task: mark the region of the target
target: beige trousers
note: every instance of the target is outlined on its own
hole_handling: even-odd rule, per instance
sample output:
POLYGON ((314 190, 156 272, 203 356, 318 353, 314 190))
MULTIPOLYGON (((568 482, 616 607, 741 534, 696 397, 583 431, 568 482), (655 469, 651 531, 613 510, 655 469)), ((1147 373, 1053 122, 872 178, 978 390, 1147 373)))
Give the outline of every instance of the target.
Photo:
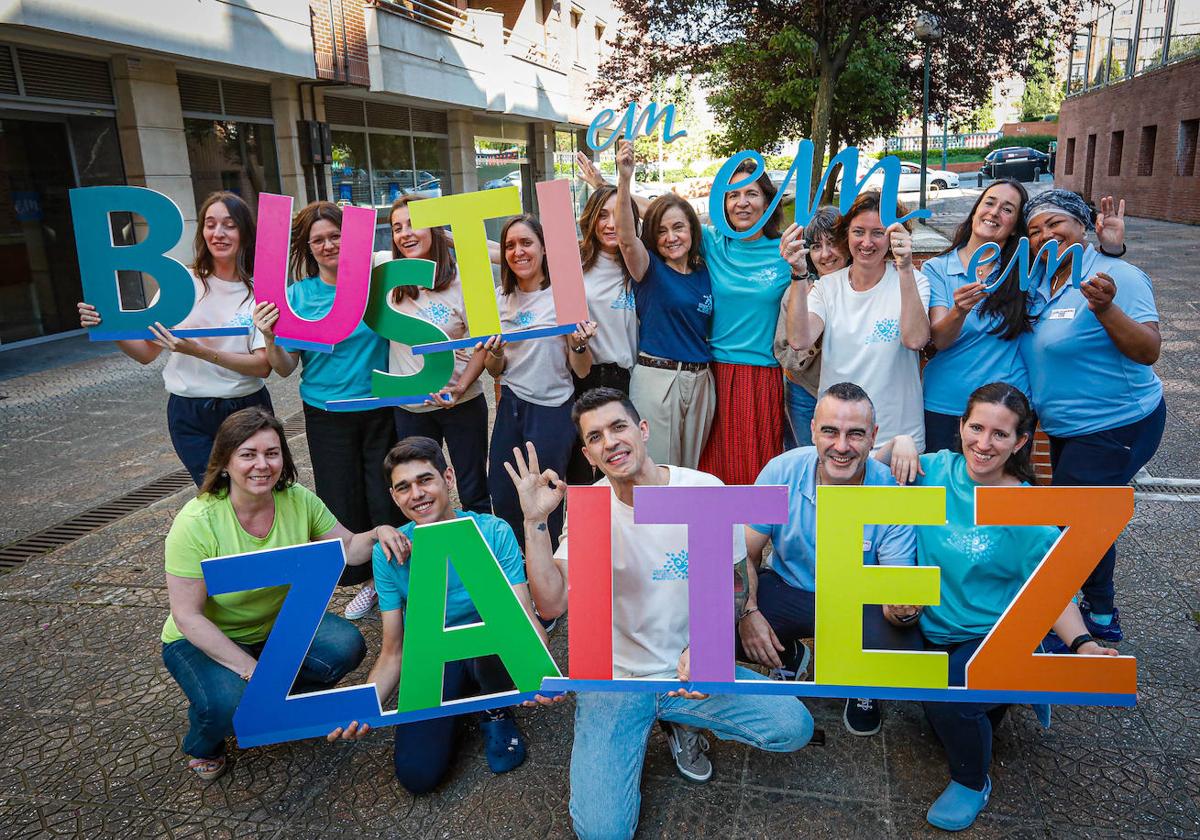
POLYGON ((649 455, 656 463, 675 465, 695 469, 709 434, 716 407, 715 385, 711 370, 693 371, 658 369, 636 363, 631 374, 630 397, 642 417, 650 426, 649 455))

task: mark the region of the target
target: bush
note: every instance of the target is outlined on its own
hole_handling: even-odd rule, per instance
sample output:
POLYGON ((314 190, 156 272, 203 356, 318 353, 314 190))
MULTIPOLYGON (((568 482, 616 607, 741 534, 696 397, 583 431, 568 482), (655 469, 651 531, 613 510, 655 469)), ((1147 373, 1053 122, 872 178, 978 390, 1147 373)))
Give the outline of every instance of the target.
POLYGON ((1024 135, 1006 136, 998 138, 980 151, 982 156, 996 149, 1015 146, 1023 146, 1032 148, 1042 152, 1048 152, 1048 143, 1057 140, 1057 135, 1045 134, 1047 135, 1024 135))

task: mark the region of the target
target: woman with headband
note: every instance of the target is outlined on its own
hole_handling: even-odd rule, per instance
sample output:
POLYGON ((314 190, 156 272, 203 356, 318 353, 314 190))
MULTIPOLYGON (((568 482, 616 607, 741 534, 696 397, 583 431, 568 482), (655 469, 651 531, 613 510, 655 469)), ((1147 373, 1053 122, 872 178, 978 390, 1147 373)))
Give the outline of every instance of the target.
MULTIPOLYGON (((1033 268, 1029 305, 1034 328, 1021 339, 1021 352, 1029 371, 1033 402, 1050 441, 1054 486, 1124 486, 1154 454, 1163 434, 1166 412, 1162 383, 1151 368, 1160 355, 1161 339, 1151 281, 1143 271, 1086 243, 1088 232, 1094 230, 1095 212, 1080 196, 1066 190, 1052 189, 1028 201, 1024 214, 1034 254, 1050 240, 1057 241, 1060 255, 1076 243, 1083 247, 1083 257, 1069 256, 1050 274, 1043 259, 1033 268), (1070 281, 1074 267, 1083 279, 1078 288, 1070 281)), ((1115 546, 1111 546, 1082 587, 1084 599, 1080 606, 1091 635, 1117 643, 1123 637, 1114 598, 1115 546)))

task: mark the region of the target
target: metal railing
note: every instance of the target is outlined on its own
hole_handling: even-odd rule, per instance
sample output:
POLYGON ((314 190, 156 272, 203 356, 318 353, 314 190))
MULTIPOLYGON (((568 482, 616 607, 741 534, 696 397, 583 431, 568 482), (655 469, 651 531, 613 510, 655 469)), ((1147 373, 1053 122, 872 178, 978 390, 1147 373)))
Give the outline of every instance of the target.
MULTIPOLYGON (((1002 131, 951 134, 945 135, 946 148, 983 148, 1002 136, 1002 131)), ((915 151, 920 149, 921 141, 921 135, 905 135, 886 138, 886 151, 915 151)), ((930 132, 928 139, 929 149, 941 151, 943 142, 943 134, 930 132)), ((1046 124, 1055 130, 1047 133, 1056 133, 1056 126, 1052 123, 1046 124)))
POLYGON ((473 20, 462 10, 441 0, 374 0, 377 7, 410 19, 416 22, 468 40, 478 44, 483 43, 476 33, 473 20))
POLYGON ((503 31, 505 43, 509 54, 533 63, 555 70, 561 70, 561 63, 558 55, 549 53, 544 43, 539 43, 517 34, 512 29, 505 27, 503 31))

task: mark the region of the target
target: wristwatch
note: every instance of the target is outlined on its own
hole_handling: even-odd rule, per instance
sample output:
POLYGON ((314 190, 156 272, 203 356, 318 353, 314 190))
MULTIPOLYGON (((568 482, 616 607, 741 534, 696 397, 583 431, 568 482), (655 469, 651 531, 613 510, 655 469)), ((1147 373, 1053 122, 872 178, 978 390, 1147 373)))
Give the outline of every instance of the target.
POLYGON ((572 352, 577 354, 581 354, 586 351, 588 346, 585 342, 583 345, 577 346, 572 345, 570 348, 572 352))

